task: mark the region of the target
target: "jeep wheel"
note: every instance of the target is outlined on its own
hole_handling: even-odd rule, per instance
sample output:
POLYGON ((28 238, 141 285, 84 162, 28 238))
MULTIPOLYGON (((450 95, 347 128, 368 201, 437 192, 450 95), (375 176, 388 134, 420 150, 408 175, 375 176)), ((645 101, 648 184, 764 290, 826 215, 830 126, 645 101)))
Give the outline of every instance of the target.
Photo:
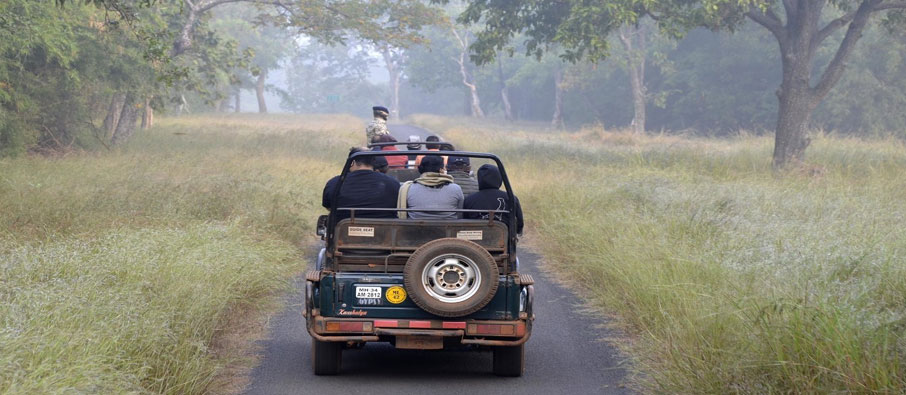
POLYGON ((325 342, 312 339, 312 362, 315 375, 334 375, 338 374, 341 366, 342 354, 344 342, 325 342))
POLYGON ((445 238, 432 241, 423 245, 410 256, 404 268, 404 281, 406 289, 414 303, 427 312, 444 317, 455 317, 464 316, 477 311, 489 303, 495 294, 498 286, 498 268, 491 255, 483 248, 474 242, 452 238, 445 238))
POLYGON ((524 369, 524 343, 523 345, 503 347, 501 346, 493 348, 493 373, 498 376, 515 377, 522 376, 524 369))

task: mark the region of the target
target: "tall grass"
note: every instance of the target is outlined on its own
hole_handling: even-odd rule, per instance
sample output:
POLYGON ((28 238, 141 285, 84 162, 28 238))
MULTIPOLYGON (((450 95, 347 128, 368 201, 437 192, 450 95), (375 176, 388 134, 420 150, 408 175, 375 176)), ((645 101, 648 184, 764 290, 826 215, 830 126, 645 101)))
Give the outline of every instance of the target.
POLYGON ((314 218, 320 211, 320 192, 326 179, 338 170, 338 161, 360 133, 361 121, 351 117, 277 117, 232 116, 164 119, 154 129, 138 133, 128 146, 108 152, 86 153, 51 159, 36 157, 0 160, 0 393, 88 392, 93 393, 149 392, 166 393, 201 393, 211 391, 212 380, 229 361, 230 353, 211 350, 213 340, 225 331, 226 319, 243 307, 264 305, 287 285, 287 279, 305 266, 301 248, 310 243, 314 218))
POLYGON ((524 207, 529 226, 555 272, 579 285, 580 293, 592 305, 615 316, 618 323, 632 335, 633 341, 621 342, 640 371, 635 383, 644 391, 680 393, 869 392, 906 392, 906 201, 906 146, 899 140, 863 140, 819 135, 808 152, 810 169, 775 178, 770 171, 770 140, 765 137, 741 136, 721 140, 662 136, 640 136, 591 128, 571 133, 556 133, 528 127, 497 127, 424 116, 414 118, 468 149, 501 153, 524 207))

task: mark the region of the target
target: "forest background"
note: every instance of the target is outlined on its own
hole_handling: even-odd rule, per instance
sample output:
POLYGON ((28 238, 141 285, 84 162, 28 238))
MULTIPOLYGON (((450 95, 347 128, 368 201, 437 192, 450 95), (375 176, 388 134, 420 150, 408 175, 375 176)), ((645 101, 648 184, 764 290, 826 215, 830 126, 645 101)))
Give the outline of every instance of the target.
MULTIPOLYGON (((595 62, 565 60, 558 43, 548 43, 540 56, 525 56, 527 37, 517 36, 493 60, 475 63, 472 48, 482 24, 463 25, 455 20, 465 7, 453 3, 438 9, 416 1, 348 2, 343 19, 322 10, 314 16, 307 6, 215 0, 192 2, 97 1, 90 4, 12 0, 0 5, 0 155, 108 148, 130 137, 136 124, 149 128, 156 113, 240 112, 350 113, 366 118, 373 104, 389 105, 395 119, 418 113, 498 118, 513 121, 549 122, 554 128, 574 128, 592 124, 611 129, 638 127, 646 131, 722 136, 745 132, 759 134, 772 133, 778 115, 776 94, 781 80, 781 57, 768 31, 753 23, 743 24, 732 34, 695 27, 678 39, 664 35, 652 19, 644 18, 609 37, 609 56, 595 62), (350 26, 367 18, 371 24, 350 26), (644 103, 634 109, 634 98, 644 103)), ((906 49, 903 32, 882 24, 868 25, 840 81, 814 111, 809 127, 847 135, 901 135, 906 125, 906 49)), ((824 67, 834 55, 835 45, 830 41, 816 49, 815 68, 824 67)))

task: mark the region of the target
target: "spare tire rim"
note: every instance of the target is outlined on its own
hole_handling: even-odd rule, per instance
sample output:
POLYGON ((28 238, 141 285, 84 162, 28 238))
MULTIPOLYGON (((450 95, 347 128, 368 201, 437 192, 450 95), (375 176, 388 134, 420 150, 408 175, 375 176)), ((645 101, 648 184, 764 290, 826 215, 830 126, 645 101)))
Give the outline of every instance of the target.
POLYGON ((428 295, 437 300, 447 303, 454 303, 461 302, 470 298, 477 292, 481 284, 481 275, 474 260, 459 254, 444 254, 433 259, 424 267, 422 275, 422 283, 428 295))

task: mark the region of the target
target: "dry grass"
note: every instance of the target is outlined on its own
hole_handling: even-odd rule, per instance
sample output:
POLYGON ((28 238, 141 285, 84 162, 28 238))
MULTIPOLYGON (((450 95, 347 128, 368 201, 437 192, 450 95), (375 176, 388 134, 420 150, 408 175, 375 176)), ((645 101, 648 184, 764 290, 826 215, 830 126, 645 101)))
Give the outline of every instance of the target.
POLYGON ((742 135, 724 140, 670 136, 637 136, 588 128, 572 133, 551 132, 542 128, 480 124, 433 117, 415 117, 466 149, 491 151, 502 155, 527 215, 528 228, 535 233, 551 269, 584 284, 581 295, 600 310, 614 315, 636 341, 620 344, 636 359, 637 385, 645 391, 675 393, 756 393, 903 392, 906 388, 906 263, 905 199, 906 145, 895 139, 864 140, 817 135, 809 151, 809 166, 777 179, 770 170, 770 138, 742 135))
POLYGON ((301 248, 313 241, 313 220, 320 211, 320 192, 326 179, 337 171, 337 160, 360 134, 363 122, 351 117, 309 116, 242 116, 164 118, 154 130, 139 132, 128 145, 110 152, 73 155, 52 159, 33 157, 0 160, 0 393, 199 393, 232 390, 241 385, 226 375, 252 363, 238 335, 255 335, 256 312, 272 304, 275 295, 286 289, 290 277, 306 266, 301 248))

